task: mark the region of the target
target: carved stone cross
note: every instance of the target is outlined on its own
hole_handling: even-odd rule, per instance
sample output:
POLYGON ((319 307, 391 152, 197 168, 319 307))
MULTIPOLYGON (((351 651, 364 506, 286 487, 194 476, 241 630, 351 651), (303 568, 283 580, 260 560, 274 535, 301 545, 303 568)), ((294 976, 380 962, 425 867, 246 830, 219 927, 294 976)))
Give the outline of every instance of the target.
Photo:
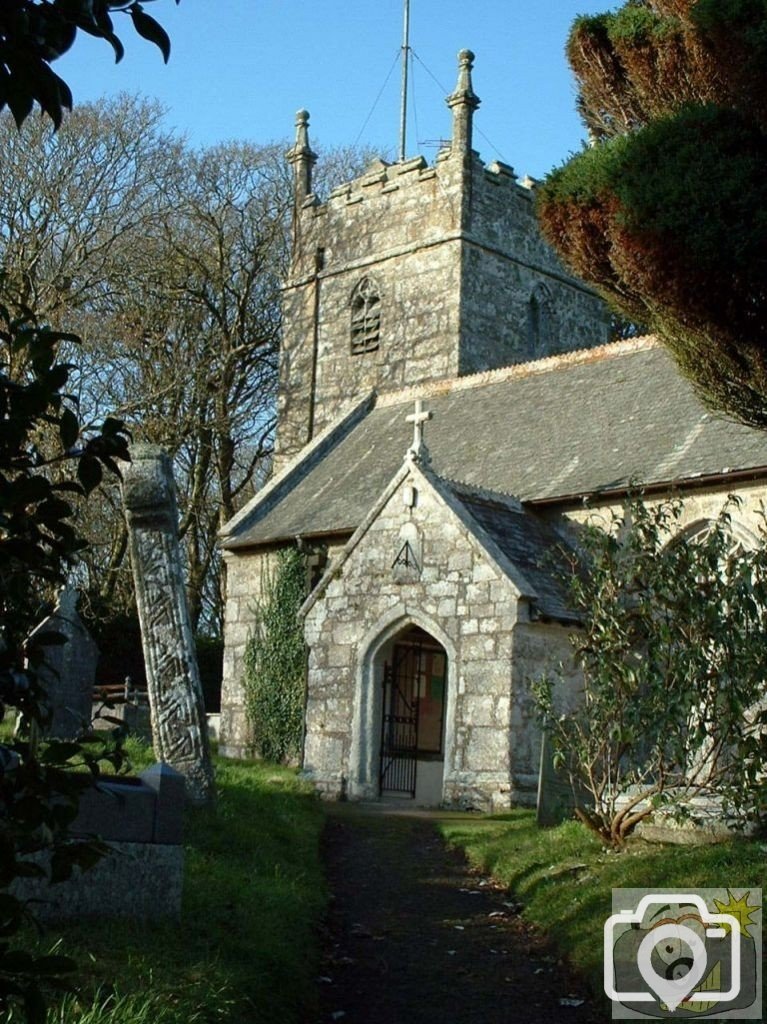
POLYGON ((415 408, 414 412, 406 417, 406 421, 414 424, 414 432, 413 443, 410 450, 417 455, 421 450, 423 443, 423 429, 425 422, 432 418, 432 412, 424 409, 422 400, 420 398, 415 400, 415 408))
POLYGON ((131 449, 132 461, 123 468, 123 500, 128 527, 131 558, 146 670, 155 754, 158 760, 167 763, 185 776, 188 796, 194 804, 212 803, 215 797, 214 776, 208 741, 207 725, 194 641, 185 593, 183 564, 178 537, 178 517, 172 468, 168 455, 152 445, 134 445, 131 449))

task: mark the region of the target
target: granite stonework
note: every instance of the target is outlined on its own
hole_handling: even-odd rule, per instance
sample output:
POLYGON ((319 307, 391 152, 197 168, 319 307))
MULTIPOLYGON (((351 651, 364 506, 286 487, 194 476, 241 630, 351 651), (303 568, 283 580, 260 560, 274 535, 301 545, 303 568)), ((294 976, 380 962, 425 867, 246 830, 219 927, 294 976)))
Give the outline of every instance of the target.
POLYGON ((276 565, 277 551, 267 549, 249 553, 244 557, 235 558, 225 552, 227 590, 226 595, 223 668, 219 733, 219 752, 226 757, 246 758, 252 754, 252 738, 247 717, 244 681, 246 647, 254 625, 256 607, 264 591, 266 581, 276 565))
POLYGON ((601 344, 608 340, 608 321, 603 303, 589 288, 569 275, 539 233, 534 211, 534 183, 528 178, 521 184, 511 167, 495 161, 486 167, 471 147, 471 118, 479 103, 470 87, 471 55, 462 50, 458 89, 447 101, 453 112, 453 138, 430 167, 422 156, 392 165, 377 159, 362 176, 335 189, 323 204, 310 192, 314 155, 308 147, 306 112, 299 112, 297 144, 289 155, 297 176, 292 263, 284 291, 277 443, 279 466, 333 419, 354 395, 399 389, 419 381, 445 379, 517 363, 566 350, 601 344), (356 288, 367 278, 380 300, 380 337, 374 350, 354 353, 350 340, 351 308, 356 288))
MULTIPOLYGON (((448 654, 448 694, 444 760, 419 761, 416 802, 427 775, 432 801, 491 808, 534 802, 542 752, 529 681, 570 658, 573 622, 547 553, 597 510, 607 518, 639 480, 649 498, 679 494, 686 499, 684 527, 692 534, 716 516, 729 491, 743 495, 734 530, 745 543, 756 532, 759 499, 767 496, 767 435, 705 410, 665 349, 652 337, 607 343, 606 312, 592 291, 565 273, 536 230, 533 183, 498 161, 485 167, 472 147, 472 120, 479 102, 471 86, 472 54, 460 52, 458 85, 449 98, 453 134, 431 167, 421 158, 374 165, 321 202, 314 196, 307 113, 298 112, 296 143, 288 155, 294 171, 293 259, 284 293, 275 474, 221 532, 228 572, 220 749, 230 755, 247 755, 250 749, 243 683, 243 658, 266 565, 287 545, 326 552, 328 568, 305 608, 309 659, 305 768, 327 796, 378 797, 383 665, 411 627, 424 629, 448 654), (433 415, 426 432, 431 461, 411 460, 404 479, 402 457, 410 442, 413 402, 433 415), (392 567, 407 540, 419 564, 392 567), (404 504, 408 486, 417 493, 414 504, 404 504)), ((573 668, 556 697, 564 709, 577 699, 581 681, 573 668)))
POLYGON ((146 672, 155 756, 183 774, 187 782, 187 795, 192 803, 209 804, 215 797, 214 776, 195 644, 186 595, 183 563, 178 534, 178 515, 172 465, 168 454, 154 445, 134 445, 131 450, 131 460, 123 469, 122 494, 146 672))
MULTIPOLYGON (((217 725, 219 752, 223 757, 246 758, 253 754, 252 734, 247 715, 244 680, 246 647, 253 631, 257 608, 265 592, 267 582, 276 569, 281 545, 239 553, 223 552, 226 565, 227 594, 225 612, 224 651, 221 702, 221 711, 217 725)), ((343 549, 345 539, 334 542, 325 540, 322 550, 325 557, 330 561, 343 549)))
POLYGON ((34 900, 34 915, 42 921, 85 920, 105 922, 114 919, 149 922, 180 918, 184 870, 184 846, 115 841, 109 843, 109 853, 85 873, 76 868, 71 879, 54 885, 13 887, 12 891, 17 895, 34 900))
POLYGON ((51 884, 46 877, 50 859, 44 852, 32 858, 47 871, 45 877, 17 879, 10 890, 18 897, 33 902, 35 917, 45 920, 125 918, 141 922, 180 917, 184 872, 183 822, 185 802, 185 783, 182 775, 165 764, 155 764, 136 778, 103 780, 83 794, 71 832, 74 837, 96 836, 106 843, 109 853, 85 873, 76 868, 69 879, 51 884))
POLYGON ((448 486, 415 462, 407 464, 335 561, 305 607, 305 633, 310 651, 304 770, 326 797, 378 798, 383 666, 394 640, 415 625, 426 631, 446 651, 448 668, 443 776, 437 803, 499 811, 515 803, 534 803, 537 778, 538 739, 527 678, 543 647, 552 659, 563 654, 567 633, 562 627, 528 621, 534 594, 487 537, 467 522, 464 510, 448 486), (404 577, 392 566, 405 539, 410 543, 420 568, 404 577))
MULTIPOLYGON (((730 530, 734 540, 748 549, 754 548, 765 525, 763 513, 767 508, 767 483, 754 472, 755 479, 734 481, 726 479, 684 493, 680 489, 675 496, 683 498, 682 514, 676 525, 677 532, 689 537, 707 529, 710 523, 716 520, 731 495, 737 499, 737 504, 731 508, 730 530)), ((609 528, 612 517, 622 515, 624 508, 623 500, 607 499, 599 503, 593 502, 588 505, 573 502, 571 507, 561 505, 546 514, 550 517, 569 524, 574 537, 579 526, 587 522, 605 529, 609 528)), ((669 492, 658 494, 646 494, 644 499, 650 507, 669 498, 669 492)))

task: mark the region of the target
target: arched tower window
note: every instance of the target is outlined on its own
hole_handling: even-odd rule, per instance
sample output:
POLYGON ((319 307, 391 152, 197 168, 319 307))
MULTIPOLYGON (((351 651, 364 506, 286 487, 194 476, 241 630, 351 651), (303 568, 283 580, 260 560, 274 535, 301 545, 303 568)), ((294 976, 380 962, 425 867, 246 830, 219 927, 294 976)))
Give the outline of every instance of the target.
POLYGON ((551 295, 546 285, 538 284, 534 287, 528 303, 527 320, 527 355, 532 358, 547 354, 554 339, 554 329, 551 295))
POLYGON ((380 310, 381 304, 379 291, 372 279, 365 277, 354 288, 351 299, 351 355, 358 355, 378 349, 380 337, 380 310))

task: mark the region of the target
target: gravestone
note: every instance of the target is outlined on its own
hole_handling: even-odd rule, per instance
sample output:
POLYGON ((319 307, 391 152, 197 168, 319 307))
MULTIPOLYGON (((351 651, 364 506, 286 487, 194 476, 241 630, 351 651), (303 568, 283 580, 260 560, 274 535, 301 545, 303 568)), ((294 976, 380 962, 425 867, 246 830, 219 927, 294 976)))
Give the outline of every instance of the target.
POLYGON ((83 623, 77 611, 78 592, 67 587, 60 594, 53 613, 40 623, 28 639, 42 641, 43 660, 36 670, 40 682, 47 694, 51 718, 45 734, 61 739, 73 739, 89 729, 91 721, 92 698, 99 652, 95 642, 83 623), (45 644, 43 638, 46 633, 56 633, 65 638, 63 643, 45 644))
POLYGON ((198 805, 214 799, 214 783, 203 698, 186 596, 182 559, 178 536, 178 516, 171 460, 159 447, 148 445, 136 445, 131 448, 131 461, 123 470, 123 500, 129 533, 129 543, 145 663, 154 748, 157 759, 170 765, 185 777, 189 798, 198 805))
POLYGON ((548 732, 544 729, 541 735, 541 751, 537 799, 537 824, 542 827, 554 826, 572 818, 575 806, 575 798, 572 786, 566 772, 560 772, 554 766, 551 744, 548 732))
POLYGON ((97 836, 106 844, 107 855, 85 871, 75 867, 70 877, 54 882, 50 881, 52 863, 49 851, 36 853, 30 858, 43 869, 43 876, 15 878, 10 891, 19 899, 34 902, 36 916, 47 921, 127 918, 148 921, 180 917, 184 875, 183 824, 186 786, 184 777, 167 765, 157 764, 133 778, 122 776, 102 779, 97 787, 92 785, 81 795, 77 816, 69 828, 74 838, 97 836))

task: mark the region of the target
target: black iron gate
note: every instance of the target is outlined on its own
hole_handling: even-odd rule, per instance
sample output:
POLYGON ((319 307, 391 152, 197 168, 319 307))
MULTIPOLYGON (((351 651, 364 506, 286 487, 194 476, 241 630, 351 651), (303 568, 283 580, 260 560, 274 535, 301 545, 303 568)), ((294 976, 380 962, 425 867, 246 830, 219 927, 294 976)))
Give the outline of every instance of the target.
POLYGON ((382 725, 380 769, 380 793, 403 793, 415 798, 418 740, 418 689, 413 684, 412 671, 402 672, 402 668, 409 668, 409 662, 414 658, 416 674, 420 653, 417 648, 404 649, 392 665, 386 664, 384 670, 384 693, 382 725))

